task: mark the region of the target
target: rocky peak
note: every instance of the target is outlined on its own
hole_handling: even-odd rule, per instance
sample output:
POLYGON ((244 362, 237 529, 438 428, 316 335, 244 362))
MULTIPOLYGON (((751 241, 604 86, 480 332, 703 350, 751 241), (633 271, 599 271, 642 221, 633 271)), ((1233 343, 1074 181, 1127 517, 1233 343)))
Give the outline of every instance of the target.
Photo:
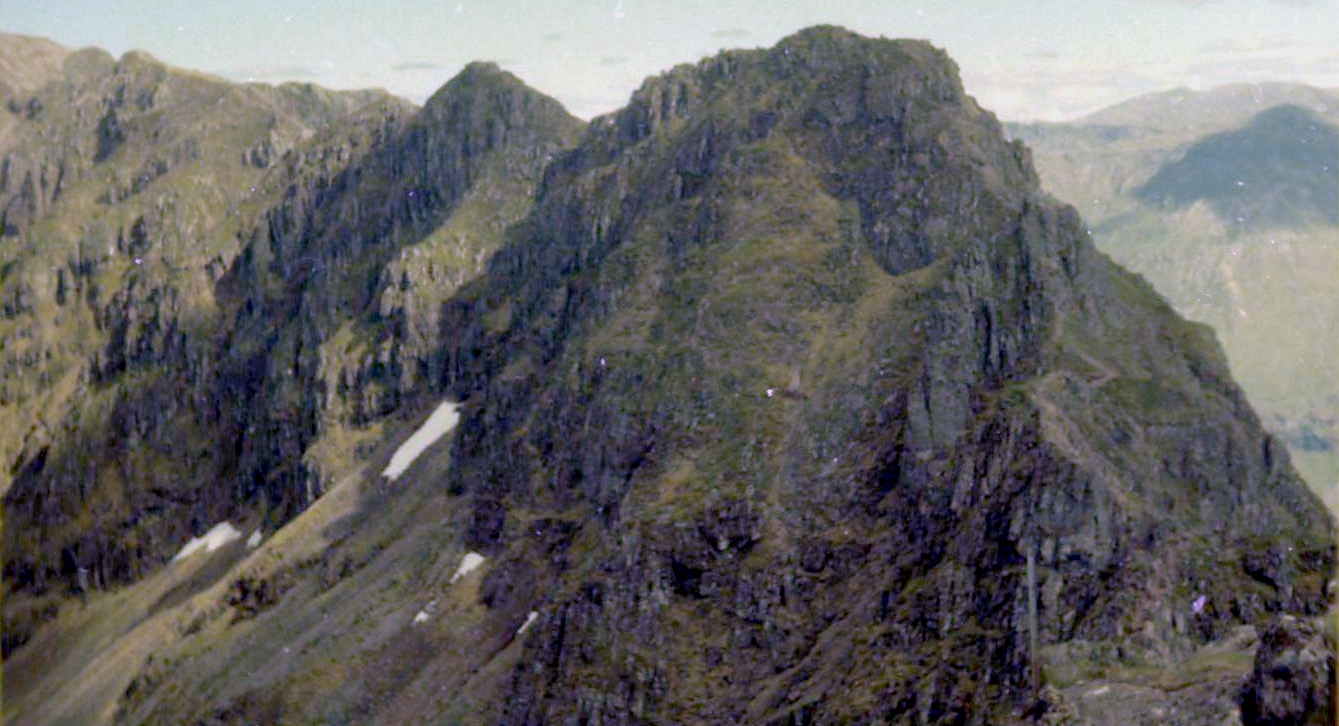
POLYGON ((763 51, 730 52, 648 81, 625 110, 594 121, 579 145, 549 168, 533 217, 451 306, 447 382, 469 401, 448 477, 472 502, 466 543, 495 557, 488 606, 510 612, 543 603, 554 627, 532 641, 505 716, 519 722, 611 717, 637 705, 668 720, 715 722, 858 719, 995 720, 1023 701, 1027 683, 1025 560, 1038 560, 1042 643, 1098 642, 1166 665, 1205 641, 1269 611, 1319 612, 1332 524, 1244 404, 1213 341, 1093 249, 1076 214, 1040 193, 1025 148, 1006 142, 997 121, 962 93, 951 63, 923 42, 866 39, 818 28, 763 51), (1265 592, 1248 584, 1263 542, 1294 538, 1296 563, 1265 592), (567 512, 581 532, 580 559, 558 555, 574 543, 533 539, 527 525, 543 512, 567 512), (1174 593, 1199 593, 1222 607, 1192 619, 1174 593), (603 651, 596 630, 624 634, 603 651), (558 596, 526 583, 562 581, 558 596), (859 640, 859 667, 843 644, 859 640), (1251 521, 1229 535, 1220 523, 1251 521))
POLYGON ((425 120, 447 121, 460 116, 516 118, 518 113, 540 106, 553 115, 565 114, 557 102, 530 88, 513 75, 491 62, 472 62, 431 96, 423 106, 422 113, 425 120))
POLYGON ((1037 189, 1038 181, 1024 147, 1004 141, 999 123, 963 93, 955 65, 939 50, 922 41, 870 40, 838 28, 822 27, 800 32, 768 50, 730 51, 692 66, 682 66, 644 83, 624 110, 594 121, 578 150, 550 169, 550 185, 564 190, 572 175, 606 164, 626 153, 655 158, 673 150, 661 178, 673 182, 662 192, 670 197, 692 195, 736 146, 760 142, 774 133, 798 133, 806 142, 797 150, 829 175, 829 182, 842 187, 841 196, 857 198, 870 225, 874 208, 914 204, 911 194, 938 202, 915 213, 909 208, 887 218, 877 230, 888 266, 902 270, 924 265, 956 237, 985 233, 984 226, 968 229, 961 224, 984 225, 1001 210, 1018 207, 1024 195, 1037 189), (952 225, 932 219, 948 212, 935 206, 955 198, 973 206, 973 213, 952 225), (896 235, 913 238, 912 244, 890 244, 896 235))
POLYGON ((477 165, 495 151, 528 153, 554 139, 571 138, 582 126, 557 101, 530 88, 513 75, 490 62, 476 62, 470 64, 432 95, 415 118, 405 145, 421 145, 409 153, 438 154, 455 158, 458 166, 477 165))
POLYGON ((65 58, 63 65, 63 72, 68 80, 108 71, 115 66, 116 61, 112 55, 99 48, 90 47, 75 51, 65 58))

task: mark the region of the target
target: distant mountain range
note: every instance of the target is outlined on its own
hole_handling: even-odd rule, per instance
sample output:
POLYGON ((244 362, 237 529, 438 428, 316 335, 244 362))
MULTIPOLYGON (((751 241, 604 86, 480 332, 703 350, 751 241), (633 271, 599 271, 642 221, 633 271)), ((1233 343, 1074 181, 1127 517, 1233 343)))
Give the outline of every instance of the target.
MULTIPOLYGON (((1333 715, 1327 628, 1336 525, 1237 386, 1211 329, 1179 317, 1150 286, 1097 250, 1080 215, 1043 192, 1028 150, 964 92, 953 61, 926 42, 867 39, 837 27, 812 27, 763 50, 732 51, 649 78, 623 109, 585 124, 496 65, 470 64, 418 109, 380 92, 336 93, 308 85, 239 85, 167 66, 142 53, 71 52, 34 39, 0 39, 0 457, 4 461, 4 717, 11 723, 1025 723, 1111 724, 1171 713, 1179 723, 1296 722, 1333 715)), ((1137 213, 1152 226, 1171 215, 1217 220, 1221 193, 1172 165, 1201 158, 1167 141, 1149 174, 1070 169, 1124 195, 1104 197, 1100 226, 1137 213)), ((1137 143, 1120 131, 1035 127, 1075 147, 1137 143)), ((1269 213, 1302 210, 1288 194, 1269 213)), ((1307 144, 1332 143, 1318 121, 1307 144)), ((1304 106, 1285 122, 1324 118, 1304 106)), ((1042 175, 1058 166, 1042 146, 1042 175)))
POLYGON ((1178 131, 1201 135, 1243 125, 1259 112, 1275 106, 1294 105, 1320 115, 1332 123, 1339 120, 1339 89, 1323 89, 1297 84, 1275 83, 1229 85, 1203 91, 1179 88, 1137 97, 1090 114, 1073 125, 1090 127, 1101 126, 1174 132, 1178 131))

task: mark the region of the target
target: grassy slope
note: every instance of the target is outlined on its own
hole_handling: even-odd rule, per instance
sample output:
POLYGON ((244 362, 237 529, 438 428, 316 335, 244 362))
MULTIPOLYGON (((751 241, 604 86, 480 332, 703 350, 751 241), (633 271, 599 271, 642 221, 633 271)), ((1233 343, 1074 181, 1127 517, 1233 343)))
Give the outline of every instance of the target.
POLYGON ((44 38, 0 33, 0 104, 39 88, 60 75, 62 65, 71 50, 44 38))
POLYGON ((468 508, 434 483, 449 464, 450 436, 433 446, 393 485, 375 476, 418 419, 389 421, 380 442, 337 486, 250 553, 238 542, 213 554, 193 556, 131 586, 90 597, 86 606, 68 602, 34 641, 6 665, 5 721, 36 724, 174 721, 232 715, 286 722, 364 721, 375 716, 390 724, 427 713, 445 714, 454 723, 491 723, 488 693, 506 680, 520 653, 516 631, 526 612, 492 613, 480 604, 480 587, 492 564, 488 562, 454 585, 450 579, 465 552, 458 536, 468 508), (427 623, 413 623, 420 609, 431 614, 427 623), (253 596, 239 598, 243 581, 253 596))

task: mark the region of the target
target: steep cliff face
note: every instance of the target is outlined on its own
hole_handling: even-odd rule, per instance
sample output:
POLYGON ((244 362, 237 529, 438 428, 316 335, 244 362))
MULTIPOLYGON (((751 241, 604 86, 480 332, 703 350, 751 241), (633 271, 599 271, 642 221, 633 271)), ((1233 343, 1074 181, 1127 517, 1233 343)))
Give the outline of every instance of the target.
MULTIPOLYGON (((347 164, 360 140, 374 132, 377 116, 403 114, 408 106, 381 93, 334 93, 308 86, 240 86, 169 68, 139 52, 115 60, 94 48, 66 54, 58 73, 26 88, 4 112, 8 125, 0 146, 0 210, 4 239, 0 316, 0 457, 3 462, 5 586, 42 593, 53 580, 61 592, 83 566, 94 586, 134 579, 234 504, 226 477, 233 456, 213 438, 229 402, 211 399, 206 384, 217 364, 210 338, 219 323, 215 285, 239 253, 242 221, 282 199, 286 188, 302 175, 328 173, 347 164), (291 152, 309 140, 322 158, 291 152)), ((7 644, 24 631, 10 610, 17 598, 7 598, 7 644)))
POLYGON ((1269 429, 1288 444, 1293 463, 1334 512, 1339 506, 1339 380, 1331 331, 1339 324, 1339 309, 1331 281, 1339 271, 1339 153, 1339 99, 1333 91, 1278 83, 1190 92, 1185 90, 1141 97, 1073 123, 1013 126, 1008 131, 1034 148, 1044 187, 1081 210, 1099 248, 1149 281, 1184 316, 1214 327, 1236 378, 1269 429))
MULTIPOLYGON (((473 276, 501 241, 503 229, 527 211, 534 187, 548 158, 574 138, 582 125, 552 100, 533 91, 491 64, 473 64, 434 95, 417 115, 391 133, 381 147, 325 186, 310 187, 275 209, 251 232, 238 264, 221 283, 229 298, 230 333, 225 344, 239 368, 219 379, 225 386, 241 381, 268 387, 261 400, 287 402, 292 408, 253 408, 255 418, 246 427, 266 433, 247 442, 264 452, 245 468, 262 473, 299 460, 322 430, 363 426, 399 408, 403 391, 412 393, 440 375, 439 308, 461 282, 473 276), (246 374, 260 365, 261 376, 246 374)), ((307 490, 307 500, 323 488, 324 468, 339 469, 318 454, 287 489, 307 490)))
POLYGON ((813 28, 766 50, 729 53, 649 79, 623 111, 596 120, 564 151, 577 127, 557 107, 492 69, 474 66, 333 180, 298 187, 253 230, 216 289, 234 335, 221 337, 217 400, 234 400, 245 468, 272 492, 301 492, 316 471, 348 472, 254 552, 234 548, 165 569, 119 593, 95 593, 87 614, 65 612, 16 657, 18 714, 140 722, 759 723, 994 723, 1020 720, 1033 701, 1028 669, 1041 670, 1049 713, 1104 724, 1120 709, 1066 698, 1072 686, 1138 684, 1151 709, 1185 696, 1166 674, 1188 671, 1208 693, 1205 719, 1229 716, 1252 662, 1212 660, 1269 620, 1244 700, 1258 713, 1306 714, 1326 708, 1312 630, 1286 618, 1320 615, 1333 559, 1333 524, 1234 386, 1211 332, 1179 318, 1143 283, 1095 251, 1076 213, 1041 192, 1027 153, 964 93, 951 60, 924 42, 869 40, 836 28, 813 28), (463 402, 459 427, 392 481, 378 475, 430 394, 463 402), (60 641, 65 626, 98 645, 50 666, 32 649, 60 641), (1305 682, 1283 683, 1274 664, 1305 653, 1305 682), (1028 610, 1036 609, 1039 652, 1029 653, 1028 610), (87 676, 75 690, 52 674, 87 676), (70 696, 43 712, 51 692, 70 696))
MULTIPOLYGON (((502 226, 522 213, 546 157, 581 127, 556 104, 487 64, 471 67, 418 112, 379 94, 334 94, 309 87, 241 87, 174 71, 135 53, 117 62, 88 50, 68 81, 38 92, 43 114, 20 129, 31 136, 57 138, 40 150, 59 159, 57 172, 24 176, 59 180, 52 185, 23 182, 7 200, 6 230, 19 241, 5 275, 8 344, 5 411, 19 437, 9 443, 14 481, 5 499, 7 585, 38 593, 75 586, 78 568, 89 570, 93 586, 132 581, 158 566, 180 545, 224 519, 236 517, 278 525, 306 506, 353 455, 333 443, 306 455, 323 431, 367 423, 399 406, 399 390, 427 374, 438 303, 499 244, 502 226)), ((17 142, 6 159, 6 170, 43 163, 17 142)))
POLYGON ((0 141, 0 222, 5 237, 3 287, 3 410, 5 435, 0 442, 5 471, 2 488, 7 489, 12 473, 47 443, 79 375, 125 367, 125 358, 165 354, 167 330, 209 313, 212 281, 226 267, 238 244, 232 238, 238 213, 276 201, 278 195, 263 183, 267 173, 245 157, 257 147, 288 147, 379 97, 367 94, 334 94, 309 87, 238 87, 200 76, 172 71, 142 54, 128 54, 119 61, 91 48, 65 55, 60 73, 11 102, 3 115, 8 125, 0 141), (85 360, 104 345, 98 363, 85 360))
POLYGON ((729 54, 648 82, 625 111, 595 122, 579 148, 550 167, 526 239, 503 249, 452 311, 462 332, 451 352, 450 387, 469 398, 450 481, 473 502, 468 542, 498 558, 483 587, 493 608, 543 612, 506 700, 506 721, 836 721, 874 713, 893 718, 978 719, 1020 703, 1027 679, 1024 556, 1038 557, 1042 642, 1076 642, 1162 663, 1268 611, 1320 612, 1332 525, 1250 412, 1207 329, 1180 321, 1149 289, 1093 250, 1075 214, 1041 194, 1022 147, 1005 143, 997 123, 963 94, 950 60, 922 43, 870 41, 828 28, 793 36, 771 51, 729 54), (559 512, 570 527, 540 537, 532 531, 559 512))

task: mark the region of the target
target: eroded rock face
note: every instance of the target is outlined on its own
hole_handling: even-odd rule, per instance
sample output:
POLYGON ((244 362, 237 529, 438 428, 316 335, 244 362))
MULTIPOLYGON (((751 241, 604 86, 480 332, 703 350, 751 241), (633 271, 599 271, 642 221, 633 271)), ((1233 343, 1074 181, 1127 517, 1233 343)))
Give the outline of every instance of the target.
POLYGON ((1253 669, 1241 695, 1242 722, 1249 725, 1332 724, 1335 716, 1334 687, 1335 665, 1334 644, 1322 627, 1289 615, 1284 615, 1271 620, 1261 633, 1261 645, 1256 654, 1253 669))
MULTIPOLYGON (((242 147, 266 142, 279 154, 319 135, 325 147, 356 144, 369 113, 403 114, 407 105, 378 93, 333 93, 310 87, 240 87, 197 74, 180 73, 136 52, 116 60, 101 51, 85 50, 65 56, 60 73, 24 92, 28 111, 4 119, 10 125, 0 146, 0 204, 4 241, 0 315, 0 488, 5 494, 4 576, 9 586, 23 592, 66 591, 82 566, 94 588, 133 580, 164 561, 183 541, 238 512, 240 501, 227 480, 236 456, 227 443, 231 400, 213 397, 210 382, 217 373, 218 278, 232 264, 241 244, 235 233, 239 219, 282 199, 285 188, 299 176, 295 163, 269 173, 240 161, 242 147)), ((321 173, 322 164, 302 164, 303 173, 321 173)))
POLYGON ((1207 329, 1180 321, 1150 289, 1094 251, 1075 213, 1040 194, 1024 149, 1004 142, 996 122, 962 93, 950 61, 924 43, 868 41, 834 29, 816 29, 764 52, 730 53, 649 81, 626 110, 592 126, 579 146, 550 166, 525 237, 499 251, 485 274, 452 303, 447 385, 470 401, 457 441, 453 486, 475 501, 469 545, 491 552, 512 581, 557 579, 551 597, 527 588, 494 590, 494 608, 530 608, 511 599, 543 597, 546 616, 505 701, 507 722, 683 720, 715 723, 876 718, 967 722, 1002 718, 1026 703, 1025 552, 1038 555, 1041 640, 1047 645, 1079 639, 1104 646, 1103 668, 1131 659, 1165 664, 1267 612, 1319 613, 1333 526, 1250 411, 1207 329), (550 511, 579 512, 581 555, 554 559, 523 534, 526 517, 550 511))
POLYGON ((378 94, 336 94, 309 87, 242 87, 179 73, 139 53, 114 62, 73 65, 68 79, 39 91, 47 116, 20 126, 19 133, 57 137, 58 166, 29 173, 24 164, 45 164, 20 147, 5 157, 5 170, 38 180, 0 183, 0 206, 30 211, 6 217, 16 259, 4 278, 4 356, 0 356, 0 413, 23 438, 0 440, 0 452, 14 473, 6 498, 5 579, 22 591, 66 590, 79 567, 90 569, 94 586, 131 582, 164 562, 182 541, 224 519, 257 515, 276 525, 302 511, 328 484, 328 472, 304 454, 323 430, 368 423, 399 408, 403 390, 421 391, 441 362, 434 353, 441 300, 483 264, 509 222, 522 214, 544 164, 581 126, 557 104, 488 64, 473 64, 418 112, 378 94), (212 117, 220 106, 230 109, 223 123, 212 117))

